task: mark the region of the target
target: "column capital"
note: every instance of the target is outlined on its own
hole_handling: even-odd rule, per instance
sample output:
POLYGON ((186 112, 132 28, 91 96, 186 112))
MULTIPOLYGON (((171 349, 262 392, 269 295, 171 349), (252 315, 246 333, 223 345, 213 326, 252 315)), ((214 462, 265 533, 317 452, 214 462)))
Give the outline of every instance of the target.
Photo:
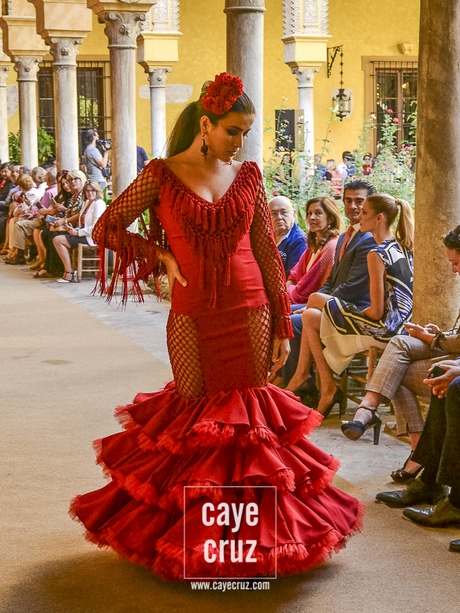
POLYGON ((39 64, 42 60, 42 57, 30 56, 25 57, 14 57, 14 69, 18 74, 18 82, 37 82, 37 75, 39 68, 39 64))
POLYGON ((165 88, 167 80, 167 74, 171 72, 171 68, 168 67, 160 68, 149 66, 151 67, 145 68, 145 71, 148 75, 148 80, 151 88, 165 88))
POLYGON ((265 0, 225 0, 225 4, 224 13, 228 14, 235 13, 266 13, 265 0))
POLYGON ((125 11, 121 12, 107 11, 98 14, 98 21, 105 24, 105 33, 109 40, 108 49, 137 49, 136 39, 140 31, 140 23, 146 20, 146 14, 141 12, 129 12, 125 11))
POLYGON ((296 76, 298 83, 298 88, 314 88, 314 77, 315 73, 319 72, 319 68, 293 68, 292 73, 296 76))
POLYGON ((7 72, 10 70, 10 66, 6 65, 1 65, 0 63, 0 87, 6 87, 7 76, 7 72))
POLYGON ((53 65, 56 67, 65 67, 69 66, 76 67, 76 57, 78 53, 78 45, 82 44, 83 39, 79 38, 61 38, 49 37, 46 41, 50 48, 50 53, 53 58, 53 65))

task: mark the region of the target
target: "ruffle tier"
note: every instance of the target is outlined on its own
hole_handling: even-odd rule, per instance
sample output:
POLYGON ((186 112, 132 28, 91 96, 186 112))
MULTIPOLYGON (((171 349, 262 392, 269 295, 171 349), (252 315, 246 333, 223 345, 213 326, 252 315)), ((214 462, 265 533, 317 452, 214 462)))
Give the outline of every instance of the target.
POLYGON ((71 514, 85 525, 88 539, 98 545, 111 547, 125 558, 147 567, 166 580, 183 580, 185 568, 187 578, 248 577, 282 575, 303 572, 321 563, 327 555, 341 548, 352 533, 360 529, 362 509, 358 501, 330 485, 340 462, 313 445, 306 437, 323 419, 319 413, 301 404, 293 394, 272 386, 222 392, 211 397, 185 398, 176 393, 174 383, 169 383, 161 392, 137 395, 132 404, 117 409, 116 415, 125 430, 95 442, 97 460, 111 481, 102 489, 77 497, 72 501, 71 514), (256 526, 242 525, 237 534, 227 525, 204 526, 200 514, 206 500, 216 506, 222 503, 240 505, 255 501, 260 514, 256 526), (213 565, 204 560, 204 544, 210 537, 216 543, 230 540, 243 556, 236 561, 229 555, 216 553, 213 565), (255 562, 244 562, 250 542, 256 543, 250 556, 255 562))

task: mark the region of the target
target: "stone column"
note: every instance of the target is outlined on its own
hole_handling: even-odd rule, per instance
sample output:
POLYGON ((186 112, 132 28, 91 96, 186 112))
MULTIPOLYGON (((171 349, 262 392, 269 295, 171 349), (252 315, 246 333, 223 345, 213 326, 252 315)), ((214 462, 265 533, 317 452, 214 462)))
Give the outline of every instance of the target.
POLYGON ((37 75, 41 58, 31 56, 27 57, 14 57, 14 68, 18 75, 18 84, 20 124, 21 164, 32 168, 38 165, 37 117, 37 75))
POLYGON ((55 118, 57 167, 71 170, 79 168, 78 129, 77 84, 77 67, 76 58, 78 51, 76 46, 82 43, 82 39, 62 38, 50 38, 47 42, 50 46, 50 52, 53 57, 54 92, 56 112, 55 118))
POLYGON ((303 151, 310 156, 314 155, 315 142, 314 139, 314 82, 314 74, 319 70, 315 68, 299 68, 292 71, 298 82, 298 99, 299 109, 303 110, 304 120, 304 125, 305 131, 303 151))
POLYGON ((114 197, 118 196, 134 179, 137 175, 136 134, 136 81, 135 77, 136 55, 136 41, 139 23, 145 20, 145 13, 117 12, 107 11, 99 14, 98 18, 101 23, 105 23, 105 32, 109 40, 109 45, 111 72, 112 135, 114 146, 112 150, 112 188, 114 197))
POLYGON ((0 159, 3 163, 9 160, 8 133, 8 123, 7 100, 6 89, 7 73, 11 68, 8 66, 0 65, 0 117, 2 118, 0 122, 0 159))
POLYGON ((166 89, 167 73, 171 72, 171 68, 159 68, 149 67, 147 71, 150 88, 150 106, 151 128, 151 147, 152 157, 165 157, 167 136, 166 125, 166 89))
POLYGON ((460 166, 454 163, 447 174, 445 167, 446 159, 457 160, 460 137, 460 76, 458 72, 458 59, 460 55, 460 4, 453 0, 421 0, 421 6, 419 71, 418 76, 418 109, 415 213, 415 238, 414 321, 421 324, 434 322, 444 329, 451 327, 457 316, 460 303, 460 290, 458 281, 452 273, 445 257, 441 237, 460 223, 460 207, 458 197, 458 187, 460 183, 460 166))
POLYGON ((245 91, 253 101, 256 109, 256 118, 249 137, 238 157, 239 160, 255 160, 262 168, 263 156, 263 61, 264 39, 264 22, 265 4, 264 0, 226 0, 224 11, 227 16, 227 71, 233 75, 237 75, 242 79, 245 91))

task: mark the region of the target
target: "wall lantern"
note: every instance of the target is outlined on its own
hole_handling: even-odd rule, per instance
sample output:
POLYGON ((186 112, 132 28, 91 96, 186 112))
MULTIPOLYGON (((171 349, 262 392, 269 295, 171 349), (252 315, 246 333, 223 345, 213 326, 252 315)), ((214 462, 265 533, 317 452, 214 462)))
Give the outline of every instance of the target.
POLYGON ((343 45, 332 47, 327 49, 327 77, 331 77, 332 67, 337 56, 339 53, 340 61, 340 87, 332 91, 332 100, 336 116, 342 121, 345 118, 351 114, 353 102, 353 94, 352 90, 343 87, 343 45))

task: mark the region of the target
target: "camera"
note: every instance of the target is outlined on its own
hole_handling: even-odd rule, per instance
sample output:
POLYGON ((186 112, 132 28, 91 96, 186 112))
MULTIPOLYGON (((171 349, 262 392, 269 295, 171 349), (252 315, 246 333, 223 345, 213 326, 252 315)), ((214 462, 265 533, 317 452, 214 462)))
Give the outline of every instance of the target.
POLYGON ((111 149, 112 147, 112 140, 110 139, 100 139, 96 141, 96 144, 97 148, 103 151, 107 151, 111 149))

